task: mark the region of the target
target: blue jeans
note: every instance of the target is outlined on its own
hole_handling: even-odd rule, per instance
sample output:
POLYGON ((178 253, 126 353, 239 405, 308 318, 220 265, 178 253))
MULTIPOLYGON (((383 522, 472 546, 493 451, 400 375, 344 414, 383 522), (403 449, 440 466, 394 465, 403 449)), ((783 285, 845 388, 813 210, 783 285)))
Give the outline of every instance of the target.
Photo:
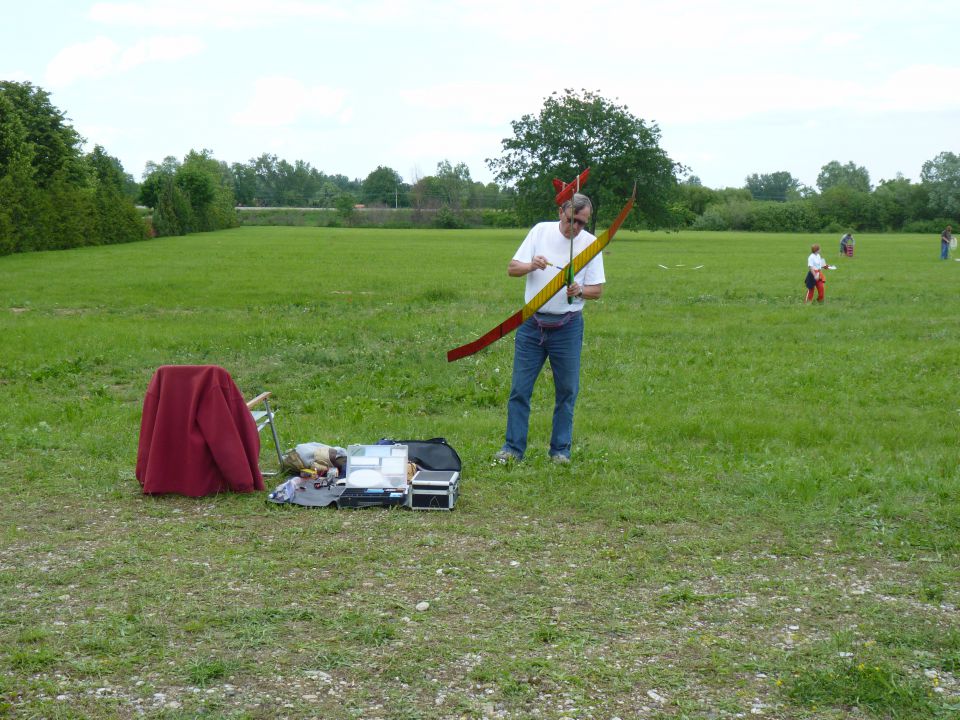
POLYGON ((948 258, 950 246, 949 243, 941 242, 941 254, 940 258, 943 260, 947 260, 948 258))
POLYGON ((508 405, 506 437, 503 450, 522 458, 526 451, 530 411, 530 403, 535 383, 547 359, 549 359, 555 387, 555 401, 549 452, 551 456, 561 455, 569 457, 571 451, 574 407, 578 392, 584 324, 582 313, 576 312, 567 324, 554 328, 541 328, 533 316, 522 324, 516 334, 512 383, 508 405))

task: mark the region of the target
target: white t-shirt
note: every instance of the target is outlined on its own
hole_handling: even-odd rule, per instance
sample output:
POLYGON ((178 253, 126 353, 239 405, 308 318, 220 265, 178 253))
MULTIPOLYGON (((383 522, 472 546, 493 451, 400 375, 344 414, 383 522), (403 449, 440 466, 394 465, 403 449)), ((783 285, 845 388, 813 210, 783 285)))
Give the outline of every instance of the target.
MULTIPOLYGON (((570 240, 560 232, 559 222, 542 222, 533 227, 513 257, 514 260, 526 263, 532 262, 534 256, 543 254, 552 264, 562 267, 566 266, 570 260, 570 240)), ((532 300, 546 284, 550 282, 562 270, 549 266, 543 270, 536 270, 526 275, 525 302, 532 300)), ((605 280, 602 253, 598 253, 580 272, 575 274, 575 280, 580 286, 604 284, 605 280)), ((564 285, 539 311, 544 313, 561 314, 573 311, 581 311, 584 303, 583 298, 574 298, 573 303, 568 303, 564 285)), ((575 257, 596 239, 594 235, 582 229, 573 241, 574 249, 573 253, 575 257)))
POLYGON ((819 254, 820 253, 811 253, 808 259, 808 268, 820 270, 827 265, 827 264, 819 254))

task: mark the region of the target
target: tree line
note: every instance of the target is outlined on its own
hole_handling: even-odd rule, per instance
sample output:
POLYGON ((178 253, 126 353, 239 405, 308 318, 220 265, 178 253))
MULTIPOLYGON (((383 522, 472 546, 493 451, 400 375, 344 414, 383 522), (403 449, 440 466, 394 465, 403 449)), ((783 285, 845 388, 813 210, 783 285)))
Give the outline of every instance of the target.
POLYGON ((0 254, 127 242, 147 238, 147 229, 134 205, 134 198, 138 190, 119 162, 97 144, 89 154, 81 152, 82 138, 66 121, 63 113, 52 104, 48 93, 30 84, 0 81, 0 254))
POLYGON ((405 181, 395 169, 380 165, 363 179, 324 173, 302 160, 288 161, 266 153, 243 163, 218 161, 210 150, 191 150, 182 160, 172 157, 147 164, 139 184, 99 145, 84 155, 81 138, 43 90, 28 83, 0 82, 0 254, 140 240, 149 236, 177 235, 237 226, 237 207, 332 208, 329 224, 355 224, 362 220, 357 207, 402 211, 409 224, 451 228, 472 224, 522 227, 554 215, 552 178, 571 179, 588 166, 592 170, 587 191, 595 204, 593 223, 607 224, 635 187, 638 203, 627 224, 628 228, 832 232, 851 230, 933 232, 960 219, 960 156, 945 151, 923 164, 918 184, 901 176, 872 185, 867 168, 833 160, 822 167, 815 188, 804 186, 787 171, 749 175, 740 188, 711 189, 661 148, 658 124, 635 117, 627 108, 590 91, 564 90, 547 97, 540 111, 510 123, 514 135, 503 140, 501 156, 486 160, 496 182, 474 182, 467 164, 441 161, 434 174, 405 181), (149 209, 139 213, 136 202, 149 209))
POLYGON ((350 179, 341 174, 327 175, 301 159, 291 162, 271 154, 263 154, 245 163, 234 163, 229 167, 233 177, 236 200, 239 205, 250 207, 284 207, 335 208, 345 195, 352 206, 361 205, 373 207, 434 209, 445 207, 456 209, 504 207, 511 196, 494 183, 484 184, 472 180, 469 169, 465 163, 452 164, 448 159, 438 163, 436 174, 418 178, 408 184, 395 169, 380 165, 364 179, 350 179))
POLYGON ((676 199, 671 209, 676 226, 700 230, 728 230, 818 232, 870 231, 937 232, 960 219, 960 156, 951 152, 943 152, 922 164, 919 183, 915 183, 899 174, 895 178, 881 181, 873 187, 867 169, 852 162, 831 161, 822 167, 814 188, 804 186, 787 171, 762 175, 754 174, 747 177, 743 188, 716 190, 704 187, 694 175, 678 183, 676 199))

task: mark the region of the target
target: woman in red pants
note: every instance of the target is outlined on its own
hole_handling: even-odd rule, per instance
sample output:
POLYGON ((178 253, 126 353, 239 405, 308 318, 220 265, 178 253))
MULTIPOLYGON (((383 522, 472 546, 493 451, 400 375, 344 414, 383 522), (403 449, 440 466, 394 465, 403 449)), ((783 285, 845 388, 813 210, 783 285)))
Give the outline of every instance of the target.
POLYGON ((811 253, 808 258, 808 272, 805 280, 805 284, 807 288, 805 303, 811 302, 813 298, 815 288, 817 292, 817 301, 821 304, 824 300, 824 280, 823 269, 827 267, 827 262, 819 255, 820 247, 819 243, 811 246, 811 253))

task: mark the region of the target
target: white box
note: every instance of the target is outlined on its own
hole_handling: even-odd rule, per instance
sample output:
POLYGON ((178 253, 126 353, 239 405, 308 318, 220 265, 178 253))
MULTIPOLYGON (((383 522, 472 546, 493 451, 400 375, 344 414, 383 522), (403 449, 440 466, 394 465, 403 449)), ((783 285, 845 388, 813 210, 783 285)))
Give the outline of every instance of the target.
POLYGON ((407 445, 349 445, 347 449, 346 479, 347 487, 372 488, 386 488, 407 489, 407 445))

